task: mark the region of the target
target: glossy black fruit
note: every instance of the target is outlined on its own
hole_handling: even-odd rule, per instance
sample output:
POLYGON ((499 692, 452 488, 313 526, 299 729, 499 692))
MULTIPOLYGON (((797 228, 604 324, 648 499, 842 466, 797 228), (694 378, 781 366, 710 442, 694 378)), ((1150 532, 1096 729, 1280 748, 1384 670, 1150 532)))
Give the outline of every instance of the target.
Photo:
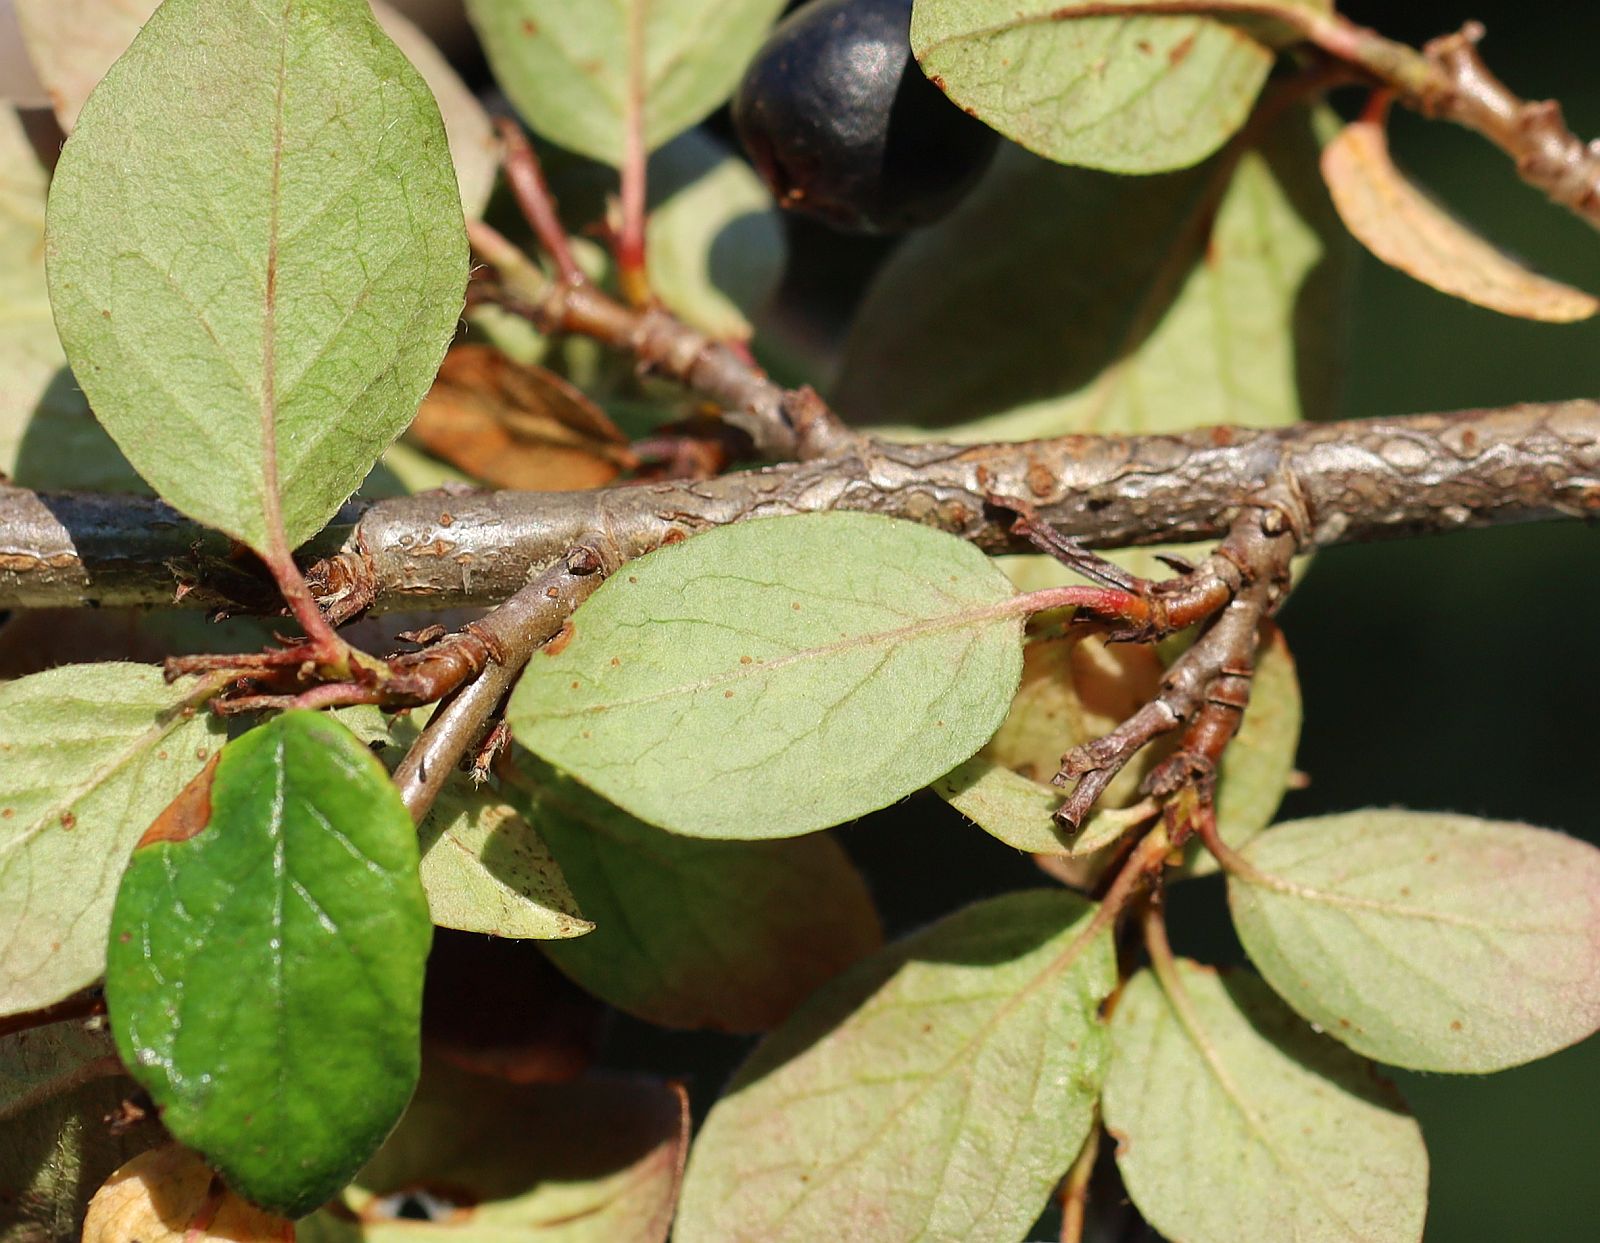
POLYGON ((733 117, 746 152, 782 205, 848 231, 894 233, 931 222, 949 212, 986 167, 998 141, 995 132, 959 110, 922 74, 911 55, 909 36, 912 0, 814 0, 781 21, 753 61, 734 100, 733 117))

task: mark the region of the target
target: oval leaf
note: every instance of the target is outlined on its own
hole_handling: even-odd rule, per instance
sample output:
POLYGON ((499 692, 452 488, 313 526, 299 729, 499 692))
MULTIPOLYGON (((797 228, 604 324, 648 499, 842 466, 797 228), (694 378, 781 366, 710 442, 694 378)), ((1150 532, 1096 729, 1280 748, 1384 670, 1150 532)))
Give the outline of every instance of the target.
POLYGON ((1383 122, 1361 119, 1346 126, 1324 149, 1321 166, 1334 203, 1350 232, 1380 260, 1439 291, 1503 314, 1541 321, 1563 323, 1586 319, 1600 311, 1600 300, 1573 287, 1536 274, 1490 244, 1419 191, 1393 163, 1383 122))
POLYGON ((787 253, 784 227, 770 193, 748 165, 700 131, 691 131, 659 151, 650 164, 651 207, 647 235, 648 274, 653 292, 678 315, 710 335, 723 338, 748 338, 753 332, 749 317, 763 308, 776 289, 783 272, 787 253))
POLYGON ((1344 301, 1339 287, 1349 243, 1321 188, 1312 113, 1292 108, 1255 149, 1235 162, 1224 156, 1190 172, 1145 181, 1063 168, 1005 148, 975 192, 945 221, 906 240, 877 275, 851 329, 832 399, 838 409, 861 420, 954 429, 961 440, 1022 439, 1078 432, 1157 432, 1217 424, 1272 426, 1335 414, 1344 301))
POLYGON ((1263 975, 1301 1014, 1359 1052, 1389 1063, 1423 1070, 1471 1073, 1494 1071, 1542 1057, 1583 1039, 1600 1027, 1600 849, 1548 830, 1458 816, 1373 810, 1283 824, 1256 839, 1243 852, 1246 868, 1229 875, 1229 898, 1240 939, 1263 975))
POLYGON ((406 16, 382 0, 370 0, 375 19, 426 82, 439 107, 457 177, 459 192, 465 215, 472 218, 482 217, 499 172, 499 143, 486 109, 427 35, 406 16))
POLYGON ((154 1099, 171 1134, 205 1155, 243 1196, 290 1217, 305 1214, 337 1192, 377 1148, 400 1115, 417 1079, 423 970, 431 934, 411 820, 380 762, 341 724, 318 713, 294 711, 275 718, 226 746, 215 765, 187 788, 136 849, 116 900, 107 966, 107 1000, 120 1055, 154 1099))
POLYGON ((841 848, 827 838, 776 842, 706 842, 677 837, 644 824, 584 789, 531 761, 524 767, 535 776, 513 794, 554 851, 596 930, 580 940, 544 946, 548 957, 581 987, 630 1014, 664 1026, 755 1032, 776 1025, 819 985, 879 946, 882 933, 865 884, 841 848))
MULTIPOLYGON (((1272 64, 1272 50, 1243 28, 1201 15, 1127 16, 1137 0, 1113 16, 1098 15, 1106 6, 1081 0, 917 0, 911 28, 912 47, 925 73, 957 103, 1019 144, 1053 160, 1122 173, 1149 173, 1187 167, 1209 155, 1242 125, 1272 64)), ((1280 5, 1289 11, 1299 6, 1288 0, 1280 5)), ((1327 7, 1312 0, 1303 7, 1327 7)))
POLYGON ((1122 993, 1112 1019, 1113 1053, 1102 1102, 1106 1127, 1117 1141, 1117 1163, 1129 1193, 1144 1218, 1164 1236, 1190 1243, 1292 1239, 1308 1243, 1413 1243, 1421 1237, 1427 1194, 1427 1157, 1419 1129, 1392 1088, 1376 1077, 1367 1063, 1309 1030, 1256 977, 1180 961, 1174 965, 1181 991, 1169 996, 1148 969, 1135 976, 1122 993))
POLYGON ((583 916, 561 868, 538 833, 504 799, 487 790, 473 791, 463 782, 446 784, 418 835, 422 853, 420 874, 433 922, 438 926, 508 938, 559 939, 585 936, 595 925, 583 916))
POLYGON ((87 102, 57 168, 48 208, 47 261, 52 305, 65 350, 97 416, 142 475, 174 506, 262 551, 299 543, 321 528, 414 414, 456 327, 467 273, 467 251, 456 187, 437 107, 419 75, 376 26, 363 0, 298 0, 265 9, 249 0, 166 0, 87 102))
POLYGON ((0 901, 0 1015, 45 1007, 94 982, 104 970, 106 938, 119 876, 139 835, 222 743, 226 730, 215 717, 194 711, 216 688, 167 685, 158 669, 128 664, 65 666, 0 686, 0 901))
POLYGON ((679 1087, 640 1078, 595 1076, 564 1084, 516 1086, 429 1063, 415 1099, 393 1136, 342 1197, 342 1204, 298 1224, 298 1243, 415 1243, 421 1237, 454 1243, 664 1243, 672 1216, 688 1138, 687 1098, 679 1087), (431 1224, 400 1218, 399 1209, 408 1202, 432 1212, 431 1224))
POLYGON ((568 0, 468 0, 467 7, 498 81, 531 128, 560 146, 615 166, 622 165, 629 124, 639 125, 646 151, 655 149, 702 119, 729 96, 785 0, 620 0, 616 3, 574 5, 568 0))
POLYGON ((1020 674, 1022 625, 1008 580, 980 552, 962 540, 920 526, 870 515, 831 513, 737 523, 654 553, 614 574, 575 615, 570 639, 531 661, 508 708, 518 740, 645 821, 691 836, 750 839, 787 837, 825 828, 879 809, 935 780, 980 747, 1003 719, 1020 674))
POLYGON ((1063 891, 1029 891, 978 903, 879 953, 828 985, 758 1047, 707 1119, 691 1155, 675 1236, 679 1243, 809 1243, 817 1239, 1006 1241, 1021 1238, 1089 1135, 1107 1044, 1096 1012, 1116 980, 1111 939, 1089 929, 1096 908, 1063 891))

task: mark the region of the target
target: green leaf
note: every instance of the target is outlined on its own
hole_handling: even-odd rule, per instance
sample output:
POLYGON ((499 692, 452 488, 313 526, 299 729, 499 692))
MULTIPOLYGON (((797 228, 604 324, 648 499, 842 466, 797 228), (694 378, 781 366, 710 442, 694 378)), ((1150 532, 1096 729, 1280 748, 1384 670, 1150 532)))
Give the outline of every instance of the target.
MULTIPOLYGON (((593 930, 594 924, 583 916, 560 867, 539 834, 503 796, 492 789, 478 787, 461 774, 450 775, 419 831, 420 875, 434 925, 513 939, 558 939, 582 936, 593 930)), ((433 711, 431 706, 392 716, 371 705, 361 705, 337 710, 334 715, 393 772, 413 744, 433 711)))
POLYGON ((0 473, 14 473, 22 439, 34 411, 64 361, 55 333, 44 280, 43 258, 44 208, 48 177, 36 157, 14 110, 0 105, 0 312, 7 329, 0 337, 0 473))
POLYGON ((455 329, 468 267, 458 196, 437 107, 420 76, 377 28, 363 0, 291 0, 267 10, 247 0, 167 0, 89 98, 57 167, 48 209, 47 258, 51 299, 65 351, 98 417, 140 473, 176 508, 263 551, 276 545, 279 518, 291 546, 316 533, 414 414, 455 329))
POLYGON ((413 1243, 422 1235, 448 1243, 663 1243, 670 1225, 688 1133, 687 1102, 680 1089, 645 1079, 595 1076, 567 1084, 518 1086, 429 1062, 416 1097, 395 1133, 342 1197, 343 1211, 324 1210, 297 1226, 297 1243, 413 1243), (394 1211, 409 1196, 451 1208, 431 1225, 396 1218, 394 1211))
POLYGON ((652 206, 647 229, 647 264, 652 290, 670 309, 706 333, 723 338, 748 338, 752 332, 750 319, 774 294, 786 260, 785 234, 772 197, 750 167, 700 131, 690 131, 660 150, 650 164, 652 206))
POLYGON ((1350 247, 1321 187, 1316 144, 1307 112, 1293 109, 1236 168, 1223 157, 1189 173, 1134 180, 1062 168, 1004 149, 975 193, 946 221, 907 240, 877 276, 854 322, 832 395, 836 407, 862 421, 950 428, 961 440, 1018 439, 1078 432, 1159 432, 1213 424, 1275 426, 1333 414, 1342 301, 1336 278, 1350 247))
MULTIPOLYGON (((1253 30, 1222 20, 1234 6, 1221 0, 1218 18, 1192 14, 1155 16, 1101 15, 1104 6, 1085 0, 917 0, 910 37, 921 67, 955 102, 1023 146, 1053 160, 1121 173, 1151 173, 1187 167, 1210 155, 1242 126, 1273 63, 1273 50, 1253 30)), ((1286 21, 1329 7, 1328 0, 1279 0, 1248 8, 1281 10, 1286 21)))
POLYGON ((569 0, 468 0, 467 8, 498 81, 531 128, 560 146, 618 167, 623 163, 629 115, 641 116, 645 150, 654 150, 702 119, 729 96, 783 4, 783 0, 619 0, 615 3, 573 5, 569 0))
POLYGON ((793 836, 831 826, 883 807, 929 783, 972 754, 1001 722, 1020 676, 1022 623, 1007 579, 971 544, 918 525, 863 514, 829 513, 740 523, 707 532, 630 564, 604 584, 576 614, 570 642, 531 661, 508 708, 519 741, 643 820, 690 836, 755 839, 793 836))
POLYGON ((66 1243, 80 1239, 86 1206, 96 1189, 125 1162, 167 1138, 153 1117, 126 1129, 109 1125, 107 1120, 118 1115, 123 1101, 134 1093, 137 1086, 121 1075, 115 1079, 90 1082, 5 1120, 0 1148, 0 1243, 66 1243))
POLYGON ((1145 1219, 1161 1234, 1190 1243, 1293 1239, 1308 1243, 1410 1243, 1421 1238, 1427 1193, 1427 1157, 1419 1129, 1394 1091, 1367 1063, 1306 1028, 1256 977, 1242 972, 1224 972, 1181 960, 1174 966, 1181 992, 1165 991, 1148 969, 1126 985, 1112 1018, 1113 1053, 1102 1102, 1105 1124, 1117 1143, 1117 1162, 1129 1194, 1145 1219))
POLYGON ((1063 801, 1063 792, 1023 776, 988 758, 974 757, 933 783, 932 788, 938 795, 988 833, 1016 849, 1036 854, 1070 855, 1076 842, 1057 828, 1051 818, 1063 801))
POLYGON ((765 1030, 782 1020, 817 987, 880 945, 880 926, 864 882, 838 844, 824 837, 778 842, 704 842, 662 833, 524 756, 530 779, 510 793, 559 858, 577 899, 597 927, 587 937, 544 946, 548 958, 584 989, 630 1014, 664 1026, 744 1031, 765 1030))
POLYGON ((120 1055, 159 1106, 173 1136, 204 1154, 241 1195, 285 1215, 306 1214, 338 1191, 377 1148, 400 1115, 417 1079, 423 970, 431 935, 411 820, 381 764, 345 727, 322 714, 294 710, 234 740, 158 821, 135 851, 116 901, 107 967, 107 1000, 120 1055))
POLYGON ((68 1091, 87 1081, 106 1075, 123 1073, 111 1036, 103 1019, 54 1023, 0 1037, 0 1122, 68 1091))
POLYGON ((21 486, 109 491, 143 490, 143 484, 91 415, 65 363, 48 302, 44 263, 44 220, 48 178, 12 109, 0 106, 0 319, 6 326, 0 337, 0 473, 21 486))
POLYGON ((1542 1057, 1583 1039, 1600 1027, 1600 850, 1580 840, 1546 830, 1461 816, 1372 810, 1278 825, 1243 850, 1244 868, 1229 875, 1229 898, 1240 939, 1267 981, 1302 1015, 1359 1052, 1383 1061, 1420 1070, 1473 1073, 1494 1071, 1542 1057))
POLYGON ((439 49, 416 24, 390 4, 371 0, 373 16, 426 82, 439 107, 455 169, 464 213, 471 218, 482 217, 499 171, 499 143, 487 111, 439 49))
POLYGON ((439 926, 501 937, 552 940, 585 936, 594 929, 594 923, 585 918, 561 868, 540 836, 506 800, 491 790, 471 791, 464 781, 447 783, 420 831, 421 877, 433 922, 439 926))
POLYGON ((691 1153, 675 1235, 679 1243, 741 1240, 782 1243, 846 1237, 1010 1243, 1024 1235, 1088 1135, 1108 1047, 1096 1011, 1117 981, 1111 938, 1090 928, 1095 908, 1062 890, 1013 893, 972 906, 870 958, 828 985, 760 1045, 712 1110, 691 1153))
POLYGON ((217 720, 194 709, 216 689, 166 685, 159 670, 125 663, 66 666, 0 685, 0 892, 0 1014, 38 1009, 93 983, 104 969, 106 935, 118 879, 131 848, 149 823, 221 744, 226 732, 217 720))

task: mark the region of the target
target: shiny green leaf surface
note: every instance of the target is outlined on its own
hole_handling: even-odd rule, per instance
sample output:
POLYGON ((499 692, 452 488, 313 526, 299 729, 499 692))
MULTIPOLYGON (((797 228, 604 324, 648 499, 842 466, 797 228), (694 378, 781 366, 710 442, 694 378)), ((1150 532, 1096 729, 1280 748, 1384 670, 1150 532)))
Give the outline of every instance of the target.
POLYGON ((339 723, 321 714, 294 710, 230 742, 211 771, 196 779, 136 850, 117 897, 107 964, 107 1000, 120 1055, 162 1110, 163 1121, 176 1138, 201 1152, 244 1197, 289 1216, 305 1214, 337 1192, 378 1147, 401 1113, 417 1081, 423 969, 431 937, 411 820, 377 758, 339 723))

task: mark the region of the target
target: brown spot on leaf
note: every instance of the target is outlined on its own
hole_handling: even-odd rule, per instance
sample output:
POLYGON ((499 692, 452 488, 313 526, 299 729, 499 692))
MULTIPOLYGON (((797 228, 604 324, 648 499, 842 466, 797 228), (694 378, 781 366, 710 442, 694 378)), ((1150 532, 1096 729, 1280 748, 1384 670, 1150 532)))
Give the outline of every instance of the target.
POLYGON ((70 811, 62 813, 60 817, 60 824, 64 830, 70 831, 76 827, 77 821, 76 815, 70 811))
POLYGON ((731 690, 726 690, 724 693, 724 699, 730 699, 734 697, 734 692, 731 690))
POLYGON ((208 826, 211 813, 211 792, 216 769, 220 759, 220 754, 211 759, 158 816, 138 842, 136 850, 162 842, 182 842, 191 839, 208 826))
POLYGON ((570 620, 562 626, 561 630, 546 643, 542 650, 546 656, 554 656, 559 654, 570 642, 575 632, 573 625, 570 620))
POLYGON ((1451 1031, 1456 1032, 1463 1030, 1463 1023, 1459 1020, 1452 1020, 1450 1027, 1451 1031))
POLYGON ((609 663, 611 667, 620 667, 621 662, 619 657, 615 656, 611 658, 609 663))
POLYGON ((752 663, 753 659, 750 655, 742 655, 740 658, 740 665, 748 665, 752 663))
POLYGON ((537 37, 539 29, 536 23, 530 19, 524 18, 520 24, 521 33, 526 37, 531 38, 537 37))
POLYGON ((1175 68, 1179 66, 1189 57, 1196 43, 1196 35, 1191 34, 1173 47, 1168 54, 1169 65, 1175 68))

